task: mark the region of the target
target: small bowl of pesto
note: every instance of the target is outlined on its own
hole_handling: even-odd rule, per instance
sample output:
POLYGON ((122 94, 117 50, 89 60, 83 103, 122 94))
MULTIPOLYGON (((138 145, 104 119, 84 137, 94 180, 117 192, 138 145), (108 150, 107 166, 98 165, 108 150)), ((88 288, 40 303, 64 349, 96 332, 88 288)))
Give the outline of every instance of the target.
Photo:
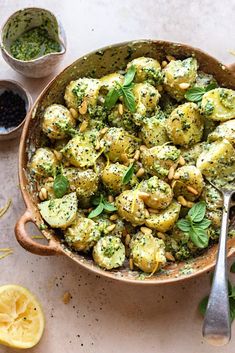
POLYGON ((61 24, 55 16, 48 10, 40 8, 26 8, 16 12, 8 18, 1 31, 1 48, 3 57, 8 64, 16 71, 27 77, 36 78, 46 77, 54 71, 61 61, 66 51, 66 38, 64 30, 61 24))

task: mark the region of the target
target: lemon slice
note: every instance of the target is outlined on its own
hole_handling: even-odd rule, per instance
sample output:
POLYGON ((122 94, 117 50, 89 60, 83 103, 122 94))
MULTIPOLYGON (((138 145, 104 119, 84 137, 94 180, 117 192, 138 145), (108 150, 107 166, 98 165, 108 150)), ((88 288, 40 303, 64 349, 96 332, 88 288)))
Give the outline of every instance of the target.
POLYGON ((36 345, 40 340, 44 330, 45 322, 44 315, 40 305, 31 292, 25 288, 17 285, 5 285, 0 287, 0 344, 21 349, 30 348, 36 345))

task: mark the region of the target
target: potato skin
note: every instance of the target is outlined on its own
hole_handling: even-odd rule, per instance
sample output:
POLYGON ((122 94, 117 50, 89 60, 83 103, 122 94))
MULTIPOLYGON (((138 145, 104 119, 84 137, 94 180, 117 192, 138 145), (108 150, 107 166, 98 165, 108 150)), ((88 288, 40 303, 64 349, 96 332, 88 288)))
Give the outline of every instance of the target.
POLYGON ((169 141, 165 126, 165 120, 162 121, 154 116, 151 117, 146 119, 145 120, 141 128, 140 135, 146 146, 149 148, 159 145, 163 145, 165 143, 169 141))
POLYGON ((226 121, 235 118, 235 91, 230 89, 224 88, 216 88, 205 93, 202 98, 201 107, 202 114, 203 114, 209 119, 217 121, 226 121))
POLYGON ((217 140, 226 138, 234 147, 235 145, 235 120, 229 120, 222 123, 215 128, 215 130, 208 135, 208 140, 209 142, 213 142, 217 140))
POLYGON ((169 138, 174 144, 182 146, 189 146, 198 142, 200 142, 203 134, 203 130, 204 126, 203 119, 199 112, 198 106, 194 103, 184 103, 173 110, 169 117, 166 121, 166 127, 167 133, 169 138))
POLYGON ((128 63, 127 67, 127 71, 130 67, 134 66, 136 70, 134 81, 140 83, 146 81, 154 85, 161 83, 162 79, 161 67, 158 61, 155 59, 148 57, 141 57, 134 59, 128 63))
POLYGON ((56 168, 58 164, 58 162, 53 152, 48 148, 38 148, 35 152, 29 164, 29 166, 31 174, 36 176, 37 177, 44 177, 53 176, 56 170, 56 168))
POLYGON ((70 190, 72 191, 76 191, 77 196, 80 197, 86 198, 92 196, 97 191, 99 179, 97 174, 91 169, 82 170, 77 168, 69 167, 71 168, 64 168, 63 171, 63 175, 68 179, 70 186, 70 190))
POLYGON ((157 214, 151 214, 150 217, 146 218, 145 222, 146 226, 152 229, 154 229, 160 232, 166 232, 172 228, 177 221, 180 213, 181 205, 175 201, 173 199, 173 202, 165 209, 161 211, 157 214))
POLYGON ((120 217, 124 218, 127 221, 134 225, 134 226, 143 224, 145 220, 145 206, 143 201, 139 198, 138 191, 127 190, 123 192, 116 198, 116 203, 117 211, 120 217))
POLYGON ((71 128, 75 127, 76 123, 75 119, 73 117, 68 109, 62 105, 58 104, 51 104, 53 105, 48 106, 45 111, 43 116, 42 125, 42 129, 45 134, 51 139, 64 139, 68 133, 69 128, 71 128))
POLYGON ((137 178, 133 175, 132 178, 129 183, 125 185, 122 183, 122 179, 125 172, 127 171, 128 167, 118 163, 110 163, 103 171, 101 177, 103 184, 112 192, 116 194, 120 193, 125 190, 129 189, 133 186, 138 182, 137 178))

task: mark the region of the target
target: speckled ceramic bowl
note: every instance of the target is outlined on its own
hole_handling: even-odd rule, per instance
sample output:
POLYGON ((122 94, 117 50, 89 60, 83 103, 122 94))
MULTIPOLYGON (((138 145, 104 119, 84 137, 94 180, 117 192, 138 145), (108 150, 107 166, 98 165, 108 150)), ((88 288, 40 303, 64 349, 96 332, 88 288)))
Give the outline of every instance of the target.
MULTIPOLYGON (((32 104, 32 99, 29 93, 22 85, 15 81, 11 80, 0 80, 0 95, 5 91, 12 91, 13 93, 17 93, 24 101, 25 102, 26 114, 30 111, 32 104)), ((8 130, 0 128, 0 141, 13 139, 19 136, 21 132, 25 119, 25 117, 18 126, 12 128, 6 129, 8 130)))
POLYGON ((48 10, 40 8, 26 8, 12 14, 3 26, 1 32, 1 48, 3 57, 8 64, 16 71, 27 77, 36 78, 46 77, 54 71, 61 61, 66 51, 66 38, 64 30, 59 20, 48 10), (19 60, 13 57, 10 52, 10 45, 16 38, 24 32, 35 27, 39 27, 43 24, 52 38, 60 43, 61 47, 61 51, 59 52, 51 53, 32 60, 26 61, 19 60))
MULTIPOLYGON (((16 237, 18 241, 26 250, 39 255, 65 255, 71 258, 74 262, 83 267, 100 275, 130 283, 135 283, 147 285, 154 284, 164 284, 186 279, 200 274, 210 269, 214 266, 217 249, 217 244, 210 248, 200 256, 189 261, 169 265, 162 270, 151 277, 148 276, 142 277, 138 271, 129 271, 128 266, 116 270, 106 271, 96 266, 91 257, 76 253, 70 251, 57 235, 51 230, 42 230, 43 234, 49 242, 48 246, 39 244, 32 240, 25 230, 25 224, 28 222, 34 222, 39 228, 42 221, 37 205, 39 200, 36 198, 35 185, 29 182, 27 165, 30 155, 40 144, 41 135, 40 128, 40 121, 46 107, 53 103, 64 103, 63 95, 66 85, 72 80, 85 76, 96 77, 100 77, 120 69, 124 69, 129 61, 140 56, 149 56, 158 59, 160 62, 165 59, 166 55, 171 55, 181 59, 194 55, 197 59, 201 70, 214 75, 219 84, 226 87, 235 89, 235 73, 234 67, 230 69, 209 55, 196 48, 181 44, 162 41, 143 40, 113 45, 89 54, 77 60, 56 77, 44 90, 35 103, 26 120, 21 139, 19 155, 19 177, 22 194, 26 204, 27 210, 17 223, 15 229, 16 237)), ((228 255, 230 256, 235 253, 235 239, 228 239, 228 255)))

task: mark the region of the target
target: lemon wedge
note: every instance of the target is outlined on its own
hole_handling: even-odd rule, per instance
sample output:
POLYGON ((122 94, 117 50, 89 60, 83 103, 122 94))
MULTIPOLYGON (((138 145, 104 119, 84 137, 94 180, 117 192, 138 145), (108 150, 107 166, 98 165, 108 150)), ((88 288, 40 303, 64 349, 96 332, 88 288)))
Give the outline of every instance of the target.
POLYGON ((17 285, 4 285, 0 287, 0 344, 1 344, 15 348, 24 349, 33 347, 38 343, 42 336, 44 330, 45 324, 44 314, 43 313, 40 304, 31 292, 25 288, 17 285))

